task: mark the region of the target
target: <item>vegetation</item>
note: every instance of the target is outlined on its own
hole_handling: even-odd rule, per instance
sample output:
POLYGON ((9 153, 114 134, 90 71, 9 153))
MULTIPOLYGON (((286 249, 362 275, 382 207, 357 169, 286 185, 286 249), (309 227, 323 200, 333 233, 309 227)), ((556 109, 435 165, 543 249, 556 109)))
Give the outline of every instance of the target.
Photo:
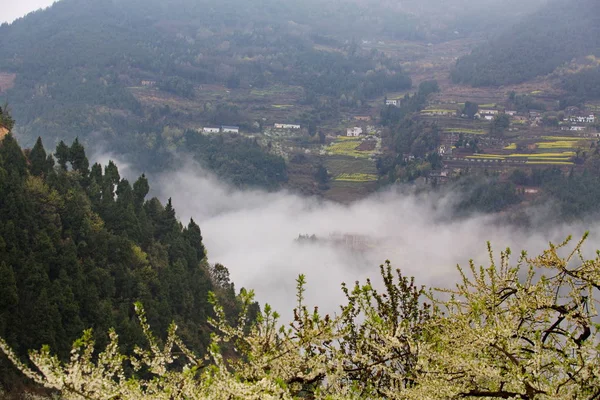
POLYGON ((6 106, 5 104, 4 109, 0 106, 0 127, 4 127, 8 131, 12 130, 12 129, 14 125, 14 121, 13 120, 6 110, 6 106))
MULTIPOLYGON (((117 166, 111 162, 104 168, 98 164, 90 166, 83 147, 76 139, 70 147, 60 141, 54 156, 47 154, 39 138, 33 149, 24 153, 10 133, 0 144, 0 335, 19 357, 25 356, 27 349, 50 345, 62 361, 68 360, 72 343, 84 329, 94 328, 96 332, 88 337, 101 347, 109 343, 108 328, 115 328, 120 334, 120 349, 129 351, 144 338, 143 332, 135 321, 133 302, 143 301, 148 321, 164 333, 173 320, 180 326, 180 335, 198 354, 203 354, 210 341, 210 329, 205 321, 214 313, 207 299, 210 291, 217 293, 228 314, 238 309, 233 286, 223 268, 217 271, 208 264, 199 226, 192 220, 184 226, 178 221, 170 198, 164 206, 157 198, 145 200, 150 188, 147 180, 143 175, 132 184, 120 176, 117 166), (215 271, 221 278, 216 281, 215 271)), ((9 391, 19 382, 3 357, 0 361, 0 386, 9 391)))
POLYGON ((523 82, 537 76, 551 73, 558 67, 574 58, 600 53, 600 10, 598 2, 593 0, 578 1, 576 7, 569 1, 553 0, 537 12, 524 19, 498 37, 475 49, 471 54, 459 59, 452 73, 452 78, 455 82, 471 84, 475 86, 504 85, 523 82))
MULTIPOLYGON (((396 63, 382 53, 362 51, 355 43, 346 43, 326 33, 346 26, 347 14, 327 11, 338 6, 316 0, 286 5, 270 0, 264 0, 261 5, 235 0, 220 2, 181 0, 167 7, 163 2, 130 0, 118 4, 110 1, 90 2, 78 0, 67 0, 45 11, 33 14, 10 25, 0 25, 0 70, 17 74, 14 87, 2 93, 2 98, 10 99, 15 117, 19 122, 17 132, 22 143, 32 146, 38 136, 53 144, 78 137, 85 144, 93 146, 100 142, 108 150, 135 160, 138 168, 148 171, 170 167, 169 152, 190 153, 190 148, 182 140, 158 139, 166 131, 208 125, 240 125, 243 132, 258 132, 263 116, 250 115, 246 99, 233 104, 221 96, 200 102, 197 98, 203 91, 203 85, 221 85, 233 90, 261 93, 272 87, 294 88, 292 101, 316 109, 306 118, 307 122, 318 121, 326 111, 335 116, 339 107, 361 107, 366 100, 382 95, 388 90, 404 90, 411 87, 411 80, 396 63), (182 102, 189 107, 185 111, 176 105, 182 102), (331 23, 332 14, 339 23, 331 23), (147 90, 139 89, 143 83, 147 90)), ((232 160, 227 168, 215 168, 216 174, 236 168, 235 163, 244 143, 225 139, 220 150, 222 157, 232 160)), ((246 180, 236 173, 232 180, 248 186, 266 178, 246 180)), ((299 106, 286 102, 273 108, 283 109, 299 106)), ((397 33, 400 16, 395 12, 393 21, 397 33)), ((192 156, 207 159, 206 155, 192 152, 192 156)), ((368 16, 374 9, 360 7, 368 16)), ((262 155, 267 163, 271 162, 266 151, 262 155)), ((247 158, 256 158, 254 148, 247 158)), ((402 25, 410 31, 414 25, 402 25)), ((352 29, 352 36, 356 35, 356 24, 352 29)), ((374 24, 368 24, 370 34, 374 24)), ((271 187, 283 180, 275 180, 271 187)))
POLYGON ((458 283, 455 288, 427 291, 398 270, 394 273, 389 262, 380 267, 384 287, 380 292, 370 280, 350 286, 341 285, 347 299, 338 316, 321 315, 316 307, 311 311, 304 301, 306 278, 301 275, 297 281, 297 302, 292 323, 281 327, 278 314, 267 305, 254 324, 246 324, 252 293, 243 291, 240 296, 244 306, 236 324, 228 322, 220 305, 215 302, 215 319, 210 321, 218 333, 212 336, 208 358, 196 357, 176 334, 177 326, 173 324, 164 343, 152 335, 143 307, 138 304, 136 309, 148 346, 133 353, 120 353, 117 334, 113 331, 105 351, 94 357, 91 330, 74 344, 71 360, 65 364, 58 363, 47 348, 31 353, 31 360, 38 372, 26 367, 1 340, 0 347, 23 372, 37 382, 57 391, 66 399, 145 398, 285 399, 302 398, 327 399, 388 399, 517 398, 531 400, 562 399, 592 399, 600 396, 600 367, 599 326, 595 323, 600 258, 586 259, 582 256, 582 241, 569 250, 566 241, 531 259, 524 251, 516 264, 512 264, 508 248, 497 260, 491 249, 489 266, 477 267, 472 261, 468 268, 458 268, 458 283), (232 342, 241 357, 228 357, 222 347, 232 342), (174 366, 175 354, 183 358, 183 367, 174 366), (138 374, 127 373, 129 363, 138 374), (147 370, 147 378, 139 374, 147 370))

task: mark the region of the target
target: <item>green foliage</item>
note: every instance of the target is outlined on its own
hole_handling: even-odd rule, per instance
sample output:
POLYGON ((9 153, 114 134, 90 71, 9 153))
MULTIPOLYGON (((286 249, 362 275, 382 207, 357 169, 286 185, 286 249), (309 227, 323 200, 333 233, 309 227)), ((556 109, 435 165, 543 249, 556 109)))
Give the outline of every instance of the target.
POLYGON ((4 107, 0 107, 0 127, 3 127, 9 130, 13 130, 12 129, 14 125, 14 121, 9 114, 7 110, 7 106, 5 105, 4 107))
POLYGON ((177 333, 177 324, 170 324, 165 341, 160 341, 151 331, 147 314, 140 302, 134 305, 146 345, 131 352, 120 351, 118 334, 109 330, 109 342, 101 353, 95 353, 92 331, 88 330, 74 343, 69 361, 63 364, 53 357, 48 346, 29 354, 36 371, 23 364, 1 337, 0 349, 19 370, 34 381, 57 392, 64 400, 137 399, 215 399, 288 400, 309 398, 316 400, 415 400, 480 399, 573 400, 596 399, 600 393, 600 354, 597 291, 600 286, 600 254, 591 259, 584 258, 583 246, 587 232, 580 242, 568 248, 571 238, 558 245, 553 243, 537 257, 531 258, 524 250, 515 264, 510 248, 496 256, 488 242, 489 264, 478 266, 471 260, 466 268, 458 266, 456 284, 428 291, 397 270, 393 272, 389 260, 379 268, 383 286, 370 281, 341 286, 346 298, 336 315, 322 315, 317 307, 309 308, 305 302, 306 276, 300 275, 296 281, 296 302, 291 323, 282 326, 279 315, 267 304, 255 319, 248 318, 252 311, 253 291, 240 290, 240 312, 234 320, 228 319, 214 292, 209 294, 215 317, 208 320, 215 330, 205 357, 196 357, 177 333), (234 345, 235 355, 228 354, 226 348, 234 345))
POLYGON ((258 186, 270 189, 276 189, 283 183, 287 181, 287 169, 284 159, 278 156, 266 153, 254 139, 250 139, 237 135, 224 134, 216 136, 205 136, 193 131, 187 131, 184 136, 188 149, 195 154, 195 158, 203 165, 214 171, 228 182, 238 186, 258 186), (223 149, 228 149, 224 153, 223 149))
POLYGON ((194 87, 191 82, 179 77, 174 77, 169 77, 163 80, 158 83, 158 87, 162 90, 184 97, 189 98, 194 98, 194 87))
MULTIPOLYGON (((143 334, 133 320, 132 302, 143 301, 146 307, 148 321, 165 331, 173 320, 181 326, 181 334, 196 351, 202 354, 209 341, 209 332, 206 322, 213 309, 207 301, 208 293, 214 286, 210 275, 200 228, 192 219, 185 229, 178 220, 171 201, 164 206, 156 199, 145 200, 150 188, 144 175, 138 179, 132 188, 128 181, 120 177, 118 169, 112 161, 103 171, 98 164, 89 170, 84 147, 75 140, 70 147, 61 142, 56 152, 62 167, 54 169, 40 139, 27 158, 10 134, 0 144, 0 334, 20 356, 24 355, 27 349, 50 345, 63 360, 69 356, 70 346, 84 328, 95 327, 94 341, 102 346, 109 340, 105 333, 113 326, 121 336, 121 346, 129 350, 143 334)), ((220 291, 219 296, 227 306, 228 313, 238 308, 233 291, 220 291)), ((11 374, 1 373, 0 386, 10 387, 11 374)), ((6 370, 5 360, 0 360, 0 369, 6 370)))
POLYGON ((570 102, 580 103, 587 100, 600 98, 600 67, 594 68, 587 68, 579 72, 565 75, 562 79, 562 85, 564 89, 568 91, 570 95, 576 99, 574 102, 572 98, 570 102))
POLYGON ((454 205, 454 212, 458 215, 466 216, 475 212, 482 213, 492 213, 499 212, 507 208, 520 202, 521 198, 517 192, 515 186, 509 182, 502 182, 496 177, 487 177, 474 176, 470 177, 466 177, 458 181, 452 190, 463 194, 459 202, 454 205))
MULTIPOLYGON (((193 145, 193 152, 176 132, 183 132, 193 118, 194 124, 239 125, 245 133, 257 131, 253 119, 246 114, 247 104, 232 105, 222 97, 181 110, 179 103, 189 105, 191 101, 180 99, 165 99, 165 94, 155 94, 156 89, 192 100, 204 85, 224 85, 231 89, 247 89, 252 85, 267 87, 275 85, 291 88, 321 115, 336 115, 338 106, 358 107, 387 90, 403 90, 411 87, 411 80, 396 63, 382 53, 369 53, 324 32, 356 33, 356 25, 349 30, 346 21, 360 15, 363 29, 370 35, 375 30, 393 31, 395 36, 414 28, 411 17, 390 8, 395 18, 383 14, 376 8, 357 5, 366 15, 380 15, 375 23, 363 19, 356 9, 349 10, 320 0, 286 4, 273 0, 261 0, 261 6, 238 0, 220 2, 181 0, 169 5, 157 0, 128 0, 118 4, 110 1, 90 2, 74 0, 65 2, 0 28, 0 70, 17 74, 14 87, 1 95, 14 101, 14 114, 21 126, 21 142, 31 146, 39 135, 49 144, 78 137, 82 143, 93 145, 100 141, 113 153, 124 153, 145 171, 163 170, 177 164, 171 153, 175 151, 206 159, 206 154, 193 145), (165 102, 154 106, 135 98, 134 93, 154 103, 165 102), (156 83, 146 84, 148 91, 140 89, 143 81, 156 83)), ((218 144, 219 161, 205 163, 217 173, 248 186, 264 181, 264 177, 252 178, 253 173, 229 172, 246 166, 235 166, 240 147, 228 140, 218 144)), ((265 152, 260 152, 252 145, 251 154, 241 157, 255 159, 253 163, 271 164, 274 160, 265 152)), ((58 157, 61 164, 66 158, 58 157)))
POLYGON ((534 14, 524 19, 498 37, 479 47, 470 54, 459 59, 452 73, 452 77, 455 82, 471 84, 475 86, 504 85, 518 83, 553 72, 557 67, 575 58, 600 53, 600 6, 596 0, 579 0, 576 5, 568 1, 553 0, 534 14))
POLYGON ((462 113, 464 114, 469 118, 473 119, 475 115, 478 112, 479 108, 478 104, 473 102, 467 101, 466 100, 462 113))
POLYGON ((492 136, 496 136, 503 137, 505 130, 509 128, 510 124, 510 117, 506 114, 499 114, 494 118, 490 127, 490 133, 492 136))

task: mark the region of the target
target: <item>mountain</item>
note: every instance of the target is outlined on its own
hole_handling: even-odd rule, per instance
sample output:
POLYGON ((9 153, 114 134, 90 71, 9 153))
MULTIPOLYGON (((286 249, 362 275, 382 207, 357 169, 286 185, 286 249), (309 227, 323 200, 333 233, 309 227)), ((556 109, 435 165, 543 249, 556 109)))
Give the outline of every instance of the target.
POLYGON ((123 155, 142 171, 162 170, 177 165, 180 154, 189 155, 230 183, 276 189, 287 182, 287 170, 282 157, 268 139, 260 141, 227 135, 223 138, 197 138, 197 131, 206 126, 237 125, 248 135, 258 134, 275 122, 293 122, 309 127, 313 136, 322 125, 337 126, 347 112, 357 112, 371 100, 388 92, 410 89, 412 82, 397 62, 380 52, 361 50, 362 40, 379 42, 403 40, 440 42, 481 30, 481 21, 490 21, 497 15, 510 20, 542 1, 532 0, 519 6, 516 0, 500 7, 494 0, 408 1, 343 0, 337 1, 309 0, 305 1, 175 0, 167 2, 155 0, 61 0, 46 10, 35 12, 10 24, 0 26, 0 100, 7 100, 18 123, 13 132, 23 146, 32 146, 39 135, 54 148, 61 140, 71 141, 77 137, 85 145, 123 155))
POLYGON ((545 6, 508 29, 501 35, 478 47, 470 54, 459 59, 451 75, 454 82, 469 84, 475 86, 494 86, 518 83, 553 72, 556 68, 578 57, 590 55, 600 55, 600 3, 594 0, 579 0, 575 1, 559 0, 552 0, 545 6))
MULTIPOLYGON (((176 321, 180 326, 180 332, 198 352, 202 353, 209 341, 210 329, 206 321, 214 313, 208 301, 210 291, 215 292, 229 312, 236 312, 237 302, 233 285, 224 266, 209 266, 199 226, 192 220, 184 226, 177 220, 175 210, 170 200, 164 206, 157 198, 145 199, 150 188, 147 179, 142 175, 133 185, 120 177, 117 166, 111 162, 103 168, 98 163, 90 167, 84 149, 76 140, 70 147, 61 142, 56 151, 57 160, 47 155, 40 139, 31 150, 23 152, 10 133, 0 143, 0 335, 23 357, 28 349, 49 345, 64 359, 68 357, 72 342, 80 336, 82 330, 92 328, 98 345, 108 342, 107 330, 113 326, 119 335, 121 346, 129 349, 144 336, 136 321, 133 305, 137 300, 144 303, 150 323, 165 332, 171 322, 176 321)), ((0 361, 0 387, 9 390, 16 382, 3 357, 0 361)))

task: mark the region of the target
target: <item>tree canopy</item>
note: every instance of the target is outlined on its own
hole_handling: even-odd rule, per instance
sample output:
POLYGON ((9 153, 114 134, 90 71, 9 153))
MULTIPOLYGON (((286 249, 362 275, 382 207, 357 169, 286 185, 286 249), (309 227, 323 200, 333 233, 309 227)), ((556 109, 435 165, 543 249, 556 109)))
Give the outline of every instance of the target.
POLYGON ((212 337, 207 357, 196 357, 177 334, 177 326, 172 324, 166 339, 161 341, 152 334, 143 305, 136 304, 137 315, 148 345, 128 355, 119 351, 119 336, 110 330, 110 342, 102 353, 94 356, 92 332, 88 330, 74 345, 70 361, 63 365, 54 360, 48 347, 30 354, 35 370, 22 363, 2 340, 0 347, 25 374, 40 384, 58 391, 67 399, 103 399, 107 398, 148 399, 199 399, 204 398, 227 399, 441 399, 475 398, 488 399, 594 399, 600 395, 600 346, 596 295, 600 287, 600 256, 588 260, 581 255, 585 238, 573 246, 569 239, 558 245, 552 245, 537 257, 529 257, 524 251, 515 265, 508 249, 496 256, 489 245, 489 265, 478 267, 472 262, 467 268, 458 268, 458 284, 453 288, 427 290, 392 268, 389 262, 379 267, 383 285, 371 281, 341 286, 347 298, 337 315, 322 315, 317 308, 308 308, 304 296, 306 279, 302 274, 297 281, 297 302, 292 323, 281 325, 278 314, 267 304, 254 322, 248 322, 247 312, 254 293, 242 291, 239 299, 244 305, 236 322, 230 323, 214 296, 215 319, 209 319, 216 332, 212 337), (149 371, 147 378, 129 373, 125 367, 129 363, 135 372, 149 371), (222 348, 229 343, 234 345, 236 356, 227 355, 222 348), (174 362, 177 357, 183 357, 183 367, 174 362))
MULTIPOLYGON (((122 349, 130 349, 143 338, 143 332, 135 321, 134 301, 143 301, 149 321, 161 331, 166 331, 170 322, 175 320, 181 327, 181 334, 191 348, 202 354, 210 341, 210 329, 206 323, 213 310, 208 301, 209 291, 219 293, 229 313, 238 308, 231 283, 226 289, 213 282, 199 226, 192 219, 184 226, 178 220, 171 200, 164 206, 157 198, 145 199, 150 189, 144 174, 133 184, 120 176, 117 166, 111 162, 106 167, 96 164, 90 167, 83 147, 76 139, 70 146, 61 142, 55 152, 58 162, 56 166, 54 156, 47 154, 40 139, 31 151, 23 152, 10 133, 0 143, 0 335, 21 357, 30 349, 49 344, 64 361, 68 359, 71 344, 84 328, 95 328, 93 338, 100 347, 108 342, 107 330, 112 327, 120 333, 122 349)), ((0 361, 0 387, 11 388, 18 381, 3 357, 0 361)))

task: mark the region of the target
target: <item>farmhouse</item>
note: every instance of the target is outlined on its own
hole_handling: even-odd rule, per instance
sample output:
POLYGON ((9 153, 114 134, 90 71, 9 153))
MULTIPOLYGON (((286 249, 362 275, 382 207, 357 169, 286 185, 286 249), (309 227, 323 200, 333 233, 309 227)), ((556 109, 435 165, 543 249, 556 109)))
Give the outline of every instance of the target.
POLYGON ((363 132, 363 129, 360 127, 354 127, 352 128, 348 128, 347 131, 347 136, 350 137, 356 137, 360 136, 363 132))
POLYGON ((220 132, 220 128, 216 127, 204 127, 203 130, 204 133, 218 133, 220 132))
POLYGON ((509 115, 510 116, 515 116, 517 113, 517 111, 512 110, 508 110, 504 112, 506 113, 505 114, 509 115))
POLYGON ((390 105, 394 106, 398 106, 399 102, 399 100, 395 99, 388 99, 385 101, 385 105, 390 106, 390 105))
POLYGON ((452 153, 452 146, 450 146, 442 144, 438 149, 438 153, 440 156, 451 155, 452 153))
POLYGON ((237 126, 222 126, 221 128, 223 133, 239 133, 239 127, 237 126))
POLYGON ((296 130, 301 128, 301 126, 299 125, 293 124, 289 124, 275 123, 274 126, 275 129, 294 129, 296 130))
POLYGON ((155 81, 147 80, 142 80, 141 83, 142 86, 147 86, 149 87, 157 85, 155 81))
POLYGON ((494 116, 492 115, 485 115, 484 118, 485 120, 492 121, 494 118, 494 116))
POLYGON ((499 114, 499 112, 498 110, 488 109, 481 109, 480 111, 479 109, 479 114, 482 115, 495 115, 499 114))
POLYGON ((581 131, 585 130, 585 127, 581 126, 573 126, 569 129, 572 131, 581 131))

